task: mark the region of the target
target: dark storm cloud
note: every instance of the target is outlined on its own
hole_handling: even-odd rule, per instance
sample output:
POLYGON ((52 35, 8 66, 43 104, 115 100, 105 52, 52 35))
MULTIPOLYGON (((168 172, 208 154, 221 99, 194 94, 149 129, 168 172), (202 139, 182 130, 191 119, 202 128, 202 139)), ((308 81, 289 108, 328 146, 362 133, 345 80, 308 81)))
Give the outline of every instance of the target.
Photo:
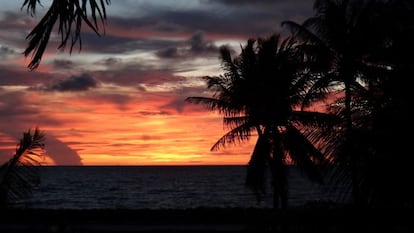
MULTIPOLYGON (((25 39, 28 33, 31 29, 31 25, 33 25, 33 18, 30 17, 24 14, 19 14, 17 8, 15 12, 4 12, 3 17, 0 17, 0 23, 1 39, 0 43, 8 44, 6 45, 10 46, 14 46, 16 48, 10 48, 18 53, 22 53, 24 49, 25 49, 27 45, 27 41, 25 39)), ((23 54, 20 55, 23 56, 23 54)))
MULTIPOLYGON (((162 108, 169 109, 173 109, 180 113, 184 111, 186 106, 193 105, 193 106, 196 104, 192 104, 184 100, 188 97, 201 97, 199 96, 208 97, 212 97, 211 93, 206 93, 206 87, 197 86, 195 87, 186 87, 180 88, 174 96, 170 101, 170 102, 162 106, 162 108)), ((203 105, 198 105, 205 109, 203 105)))
POLYGON ((6 46, 0 45, 0 58, 1 58, 11 55, 15 55, 18 53, 13 49, 11 48, 6 46))
POLYGON ((297 1, 296 5, 277 1, 276 3, 265 5, 262 7, 248 7, 246 6, 240 7, 236 5, 228 5, 224 6, 217 4, 216 9, 193 9, 189 10, 183 9, 178 9, 170 10, 163 8, 158 8, 151 9, 151 14, 139 15, 134 18, 123 18, 113 17, 109 19, 111 27, 122 29, 121 31, 134 32, 138 35, 148 36, 148 33, 153 33, 157 32, 168 33, 172 36, 177 33, 193 33, 197 31, 203 31, 209 34, 216 34, 231 35, 239 37, 243 35, 247 36, 261 34, 272 33, 278 28, 283 20, 288 20, 296 19, 298 15, 309 15, 311 9, 310 4, 305 1, 297 1))
POLYGON ((108 57, 110 58, 107 58, 97 63, 99 64, 103 64, 103 65, 111 67, 111 66, 115 66, 121 64, 122 60, 122 59, 112 57, 108 57))
POLYGON ((250 5, 254 6, 261 5, 277 5, 282 3, 286 3, 294 5, 301 4, 308 4, 310 1, 311 5, 313 2, 309 0, 253 0, 255 1, 249 0, 201 0, 203 1, 211 3, 215 3, 213 2, 220 3, 226 5, 232 5, 236 6, 245 5, 250 5))
POLYGON ((19 14, 17 9, 16 12, 12 12, 8 11, 3 13, 3 17, 0 17, 0 30, 20 31, 25 30, 28 28, 28 24, 31 19, 30 17, 24 14, 19 14))
POLYGON ((30 94, 25 90, 17 91, 6 91, 0 89, 0 128, 2 132, 15 132, 19 130, 25 130, 36 125, 43 125, 56 126, 61 124, 61 122, 57 120, 50 117, 47 112, 45 113, 41 112, 42 102, 39 102, 26 95, 30 94))
POLYGON ((42 81, 46 81, 46 82, 53 79, 52 75, 53 76, 55 77, 60 75, 56 74, 44 73, 40 71, 36 72, 28 72, 25 68, 24 66, 20 67, 17 67, 0 64, 0 86, 16 85, 23 86, 32 86, 38 84, 40 80, 42 81))
POLYGON ((69 91, 85 91, 98 86, 98 82, 92 77, 88 74, 83 74, 79 76, 72 76, 66 79, 62 80, 59 81, 55 83, 45 87, 43 89, 47 91, 64 91, 62 92, 69 91))
POLYGON ((185 102, 185 98, 187 97, 177 96, 172 100, 170 101, 171 102, 161 107, 163 108, 170 109, 172 109, 171 108, 176 110, 177 112, 182 113, 186 104, 189 104, 185 102))
MULTIPOLYGON (((299 21, 311 15, 311 1, 303 0, 289 1, 285 0, 273 1, 228 1, 207 1, 206 8, 175 8, 171 9, 155 5, 145 6, 145 12, 129 18, 113 15, 108 18, 106 33, 100 37, 92 32, 83 32, 82 37, 83 47, 93 51, 98 51, 102 53, 126 53, 134 51, 157 51, 158 56, 164 58, 175 58, 183 55, 179 47, 187 41, 168 40, 167 37, 181 37, 202 31, 209 36, 213 35, 225 38, 232 38, 247 39, 252 37, 268 35, 280 31, 280 23, 284 20, 290 20, 299 21)), ((200 48, 197 43, 203 35, 193 36, 193 52, 200 48)))
POLYGON ((205 33, 201 31, 197 31, 187 40, 184 41, 179 44, 175 43, 177 47, 168 47, 157 51, 156 55, 162 58, 188 58, 189 56, 193 57, 199 55, 204 55, 211 54, 215 56, 218 54, 218 49, 211 41, 206 41, 204 37, 205 33))
MULTIPOLYGON (((260 34, 273 33, 276 29, 280 27, 280 21, 288 19, 296 19, 301 16, 309 16, 312 9, 312 1, 306 0, 261 0, 257 1, 243 0, 204 0, 200 8, 194 8, 188 9, 184 7, 180 8, 175 7, 169 8, 147 3, 145 7, 134 4, 137 9, 145 9, 141 13, 137 13, 135 17, 116 16, 110 14, 111 4, 108 8, 108 23, 106 32, 101 36, 97 36, 94 32, 82 31, 82 41, 85 48, 98 51, 112 53, 128 52, 137 49, 148 50, 146 49, 173 48, 175 46, 168 46, 168 41, 163 40, 145 39, 148 38, 148 33, 155 32, 171 33, 172 37, 176 33, 185 33, 189 34, 199 31, 203 31, 207 34, 222 34, 238 36, 245 35, 246 38, 260 34), (116 28, 120 28, 134 35, 134 39, 118 32, 116 28), (209 7, 204 10, 203 6, 209 7)), ((25 31, 29 30, 28 25, 33 19, 25 14, 19 14, 15 12, 7 12, 0 21, 0 28, 6 31, 13 30, 25 31)), ((165 57, 169 56, 174 57, 173 49, 165 50, 165 57)), ((25 35, 22 33, 20 43, 26 43, 24 39, 25 35)), ((27 45, 23 44, 18 47, 22 49, 27 45)), ((10 42, 17 43, 11 37, 10 42)), ((162 52, 158 52, 163 56, 162 52)))
POLYGON ((138 114, 142 116, 149 116, 164 115, 170 115, 173 113, 166 111, 139 111, 138 114))
POLYGON ((180 56, 180 54, 178 48, 174 47, 167 47, 167 48, 157 51, 156 55, 162 58, 176 58, 180 56))
POLYGON ((305 0, 296 1, 260 1, 260 4, 256 4, 256 1, 249 1, 252 5, 242 4, 230 3, 218 1, 214 9, 210 4, 209 9, 191 9, 191 11, 184 9, 176 9, 172 10, 164 9, 153 10, 151 15, 139 18, 137 23, 133 20, 129 22, 128 27, 136 27, 138 28, 147 27, 152 24, 156 30, 155 25, 159 25, 164 22, 168 22, 170 31, 174 29, 181 32, 193 32, 201 30, 209 33, 231 35, 245 35, 247 36, 268 33, 273 33, 276 29, 280 28, 280 23, 284 20, 293 20, 310 16, 312 12, 311 1, 305 0))
POLYGON ((196 53, 213 52, 215 53, 218 52, 218 48, 213 44, 209 42, 206 42, 204 38, 204 32, 200 31, 198 31, 191 37, 189 41, 191 45, 191 51, 196 53))
MULTIPOLYGON (((141 21, 139 19, 132 19, 128 20, 116 18, 111 18, 111 24, 114 24, 115 26, 108 27, 108 33, 100 37, 92 33, 84 33, 82 36, 82 45, 83 49, 87 49, 92 51, 96 51, 100 53, 120 54, 125 53, 129 53, 136 50, 155 50, 160 48, 169 46, 172 40, 167 40, 160 38, 151 38, 155 30, 152 24, 150 24, 149 28, 142 28, 134 23, 141 21), (130 34, 123 34, 126 32, 130 34), (148 32, 145 30, 151 30, 148 32)), ((155 34, 154 37, 158 37, 155 34)))
POLYGON ((145 62, 136 61, 128 63, 124 62, 110 67, 110 72, 104 71, 100 71, 93 73, 101 82, 115 84, 121 86, 138 86, 143 84, 148 85, 159 85, 164 83, 177 82, 182 81, 184 77, 178 77, 173 74, 175 71, 173 67, 165 66, 167 67, 154 67, 150 64, 144 64, 145 62))
POLYGON ((0 90, 0 117, 12 116, 27 115, 34 115, 38 113, 38 110, 33 106, 27 106, 26 102, 22 93, 20 92, 8 92, 0 90))
MULTIPOLYGON (((95 33, 88 33, 84 32, 86 33, 82 33, 82 47, 89 50, 96 51, 103 53, 112 53, 114 54, 126 52, 139 48, 134 44, 137 39, 125 37, 121 35, 107 34, 98 37, 95 33)), ((111 19, 111 21, 115 21, 117 19, 111 19)))
POLYGON ((57 59, 53 60, 53 63, 52 63, 55 68, 60 69, 70 69, 74 68, 74 64, 71 60, 63 59, 57 59))
POLYGON ((180 25, 180 27, 176 27, 182 32, 187 32, 205 31, 212 34, 241 35, 239 34, 250 34, 253 28, 248 29, 248 28, 242 26, 243 22, 239 18, 238 20, 229 15, 218 15, 213 12, 207 12, 199 10, 197 11, 169 11, 160 13, 157 17, 161 17, 157 19, 154 15, 152 20, 158 20, 167 21, 175 25, 180 25))

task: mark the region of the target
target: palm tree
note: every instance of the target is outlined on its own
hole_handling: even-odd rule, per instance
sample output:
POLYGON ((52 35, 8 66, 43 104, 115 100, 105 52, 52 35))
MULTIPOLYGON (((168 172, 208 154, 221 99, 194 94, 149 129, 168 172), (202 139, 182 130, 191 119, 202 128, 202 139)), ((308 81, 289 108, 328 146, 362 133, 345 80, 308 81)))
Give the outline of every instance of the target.
POLYGON ((217 110, 224 115, 223 123, 231 129, 214 144, 211 150, 217 150, 222 146, 230 143, 241 142, 250 138, 255 131, 257 135, 257 141, 248 165, 246 184, 258 194, 264 192, 266 167, 270 168, 273 184, 274 207, 287 208, 288 188, 286 165, 290 163, 296 164, 300 168, 314 181, 322 182, 322 177, 317 167, 324 159, 324 155, 320 153, 302 132, 304 126, 313 127, 326 124, 327 115, 322 113, 301 111, 298 107, 302 104, 302 96, 306 91, 308 82, 312 80, 308 75, 300 75, 302 66, 295 47, 295 41, 291 38, 281 39, 279 35, 274 35, 268 38, 255 40, 250 39, 242 50, 240 55, 233 59, 228 48, 222 47, 220 51, 224 71, 223 75, 212 77, 205 77, 209 88, 216 93, 211 97, 189 97, 185 100, 193 103, 206 105, 210 110, 217 110))
POLYGON ((33 187, 39 183, 39 178, 36 171, 36 166, 40 165, 39 159, 44 155, 44 135, 37 127, 33 132, 29 129, 27 132, 23 133, 23 136, 20 140, 20 142, 17 146, 14 156, 0 167, 0 208, 4 208, 8 207, 10 203, 16 202, 30 195, 33 187))
POLYGON ((371 145, 372 162, 367 170, 369 176, 365 179, 370 182, 369 195, 369 204, 375 206, 384 206, 413 207, 413 200, 414 194, 412 188, 407 184, 412 183, 413 171, 411 167, 413 160, 412 156, 406 152, 411 149, 409 137, 402 133, 411 123, 412 115, 409 110, 412 105, 410 98, 411 87, 407 84, 414 70, 413 68, 414 60, 412 56, 414 49, 413 41, 414 29, 413 23, 414 17, 414 5, 412 1, 397 0, 389 0, 380 5, 381 18, 377 21, 381 28, 377 37, 383 40, 377 60, 388 67, 387 72, 382 72, 379 78, 373 82, 373 87, 370 95, 372 100, 370 105, 371 113, 369 117, 371 125, 371 137, 374 141, 371 145))
POLYGON ((343 140, 331 139, 338 146, 335 152, 351 172, 352 196, 355 204, 362 205, 360 186, 361 182, 360 165, 362 160, 359 153, 354 152, 356 127, 353 118, 359 114, 353 97, 357 91, 366 89, 374 74, 378 74, 378 70, 385 71, 384 66, 379 65, 371 60, 375 54, 379 39, 375 38, 378 24, 373 23, 378 17, 376 1, 329 0, 316 0, 314 4, 315 16, 308 19, 301 25, 289 20, 281 23, 291 29, 297 39, 303 41, 302 48, 311 66, 311 70, 319 76, 319 80, 315 82, 313 87, 309 89, 310 93, 315 90, 325 89, 334 86, 343 93, 342 105, 343 109, 339 112, 343 119, 343 123, 339 128, 343 129, 340 134, 343 140))
POLYGON ((344 120, 342 124, 332 128, 332 132, 325 132, 325 150, 334 156, 335 161, 347 167, 351 174, 352 195, 356 205, 382 205, 407 200, 412 203, 412 192, 404 189, 408 177, 412 177, 411 169, 407 167, 412 161, 409 156, 405 156, 409 142, 398 131, 410 124, 408 119, 409 93, 407 74, 412 73, 413 61, 412 57, 413 49, 413 6, 412 1, 398 0, 371 1, 321 0, 315 2, 316 15, 300 25, 290 21, 283 22, 283 25, 288 26, 303 43, 300 47, 312 65, 310 69, 320 77, 311 91, 337 84, 336 88, 342 95, 329 107, 344 120), (396 193, 408 193, 400 196, 396 193))
MULTIPOLYGON (((106 18, 106 14, 105 5, 109 4, 111 0, 53 0, 49 9, 40 21, 26 37, 26 39, 30 41, 24 52, 26 57, 32 54, 32 59, 28 66, 30 70, 36 69, 39 65, 45 50, 48 44, 50 36, 56 23, 58 23, 58 32, 61 38, 61 42, 57 49, 64 50, 69 40, 70 43, 70 53, 77 42, 80 50, 82 48, 81 33, 82 27, 82 23, 84 23, 97 34, 99 35, 99 21, 104 25, 106 18)), ((41 4, 39 0, 25 0, 21 8, 27 7, 27 13, 33 16, 36 12, 36 8, 37 4, 41 4)))

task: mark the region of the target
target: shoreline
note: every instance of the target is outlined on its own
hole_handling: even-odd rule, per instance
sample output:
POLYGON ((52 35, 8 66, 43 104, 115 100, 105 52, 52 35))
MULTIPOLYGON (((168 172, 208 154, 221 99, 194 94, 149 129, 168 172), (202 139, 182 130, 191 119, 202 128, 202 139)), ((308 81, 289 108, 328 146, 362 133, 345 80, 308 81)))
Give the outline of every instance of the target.
POLYGON ((250 231, 257 232, 381 232, 413 232, 413 209, 355 209, 343 207, 336 208, 295 208, 284 210, 249 208, 206 208, 184 209, 88 209, 10 209, 0 210, 0 232, 16 233, 33 232, 84 232, 103 233, 116 232, 120 233, 127 232, 246 232, 250 231))

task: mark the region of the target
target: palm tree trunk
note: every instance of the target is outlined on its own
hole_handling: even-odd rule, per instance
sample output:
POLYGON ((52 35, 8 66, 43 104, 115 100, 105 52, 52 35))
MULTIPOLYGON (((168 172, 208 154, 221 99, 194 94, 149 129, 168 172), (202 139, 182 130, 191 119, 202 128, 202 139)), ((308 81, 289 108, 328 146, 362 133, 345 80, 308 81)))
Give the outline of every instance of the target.
POLYGON ((286 209, 287 207, 287 202, 288 198, 287 191, 288 193, 287 186, 287 181, 286 168, 282 161, 281 160, 277 161, 275 161, 279 159, 275 158, 277 159, 272 159, 272 163, 273 185, 273 208, 277 209, 281 208, 282 209, 286 209))
POLYGON ((257 127, 258 136, 257 141, 255 146, 251 157, 247 167, 246 186, 250 188, 255 194, 259 203, 261 200, 261 194, 265 191, 266 171, 266 163, 268 159, 269 153, 267 139, 261 131, 260 127, 257 127))
POLYGON ((345 152, 346 156, 349 156, 350 160, 350 167, 352 186, 352 196, 353 202, 355 206, 361 206, 360 192, 357 161, 358 160, 357 155, 352 149, 352 133, 353 129, 352 114, 352 108, 351 104, 352 100, 351 87, 350 83, 347 80, 345 83, 345 119, 346 129, 345 136, 346 134, 345 143, 345 152))
MULTIPOLYGON (((277 208, 286 209, 287 207, 288 194, 287 183, 287 176, 286 167, 284 163, 284 152, 282 148, 282 142, 277 130, 273 130, 272 133, 267 132, 267 137, 272 139, 268 141, 273 144, 269 145, 273 149, 268 153, 271 154, 269 162, 272 174, 273 186, 273 206, 276 210, 277 208)), ((273 129, 277 128, 274 125, 273 129)))

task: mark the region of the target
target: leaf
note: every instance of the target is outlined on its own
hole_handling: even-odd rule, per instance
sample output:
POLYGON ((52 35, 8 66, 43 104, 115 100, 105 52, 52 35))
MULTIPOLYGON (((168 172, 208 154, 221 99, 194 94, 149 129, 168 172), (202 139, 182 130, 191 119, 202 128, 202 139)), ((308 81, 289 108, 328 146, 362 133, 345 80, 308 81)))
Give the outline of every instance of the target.
POLYGON ((31 195, 33 187, 39 183, 39 177, 37 173, 37 166, 41 165, 40 160, 45 152, 44 147, 44 135, 37 127, 33 133, 29 128, 28 132, 23 133, 23 136, 16 148, 16 152, 12 158, 0 167, 0 209, 8 206, 12 203, 26 198, 31 195))

